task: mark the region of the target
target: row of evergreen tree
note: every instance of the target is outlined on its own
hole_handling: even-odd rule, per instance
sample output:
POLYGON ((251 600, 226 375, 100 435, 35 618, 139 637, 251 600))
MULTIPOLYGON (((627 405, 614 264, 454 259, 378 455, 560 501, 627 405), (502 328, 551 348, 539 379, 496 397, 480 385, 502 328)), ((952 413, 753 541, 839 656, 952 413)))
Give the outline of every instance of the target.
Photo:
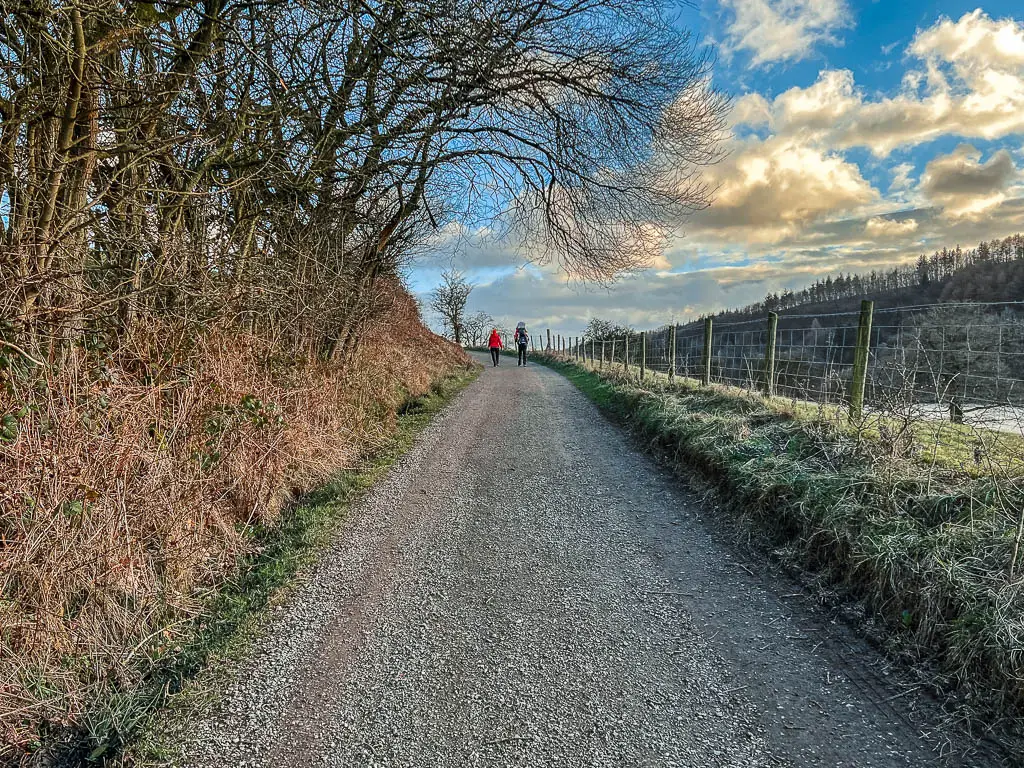
POLYGON ((1024 234, 1015 234, 1008 237, 980 243, 975 249, 963 250, 959 245, 953 249, 945 248, 928 256, 922 254, 915 263, 887 270, 873 270, 868 274, 840 274, 824 278, 801 290, 786 290, 780 293, 769 293, 764 300, 736 310, 727 310, 717 313, 714 317, 731 320, 799 307, 864 297, 875 297, 897 294, 911 303, 921 300, 957 300, 1004 301, 1008 278, 1019 278, 1021 269, 1007 270, 992 269, 992 265, 1019 262, 1024 266, 1024 234), (948 297, 936 289, 954 282, 958 284, 948 297), (987 279, 988 287, 969 280, 972 276, 987 279))

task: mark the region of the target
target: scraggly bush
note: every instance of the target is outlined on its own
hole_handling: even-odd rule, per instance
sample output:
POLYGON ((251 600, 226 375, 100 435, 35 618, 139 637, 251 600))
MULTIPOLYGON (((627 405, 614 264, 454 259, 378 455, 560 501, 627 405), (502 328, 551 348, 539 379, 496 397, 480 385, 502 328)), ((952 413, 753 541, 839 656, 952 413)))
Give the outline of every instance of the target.
POLYGON ((461 350, 424 329, 412 298, 392 283, 390 309, 366 326, 358 352, 348 364, 295 357, 269 339, 213 329, 175 345, 184 329, 153 324, 127 349, 103 356, 80 349, 39 376, 6 362, 0 393, 0 758, 13 758, 31 744, 41 728, 74 724, 88 707, 95 691, 130 687, 153 659, 171 653, 209 594, 232 573, 238 558, 253 547, 248 533, 255 523, 273 523, 291 497, 320 483, 387 438, 403 400, 426 393, 435 381, 468 362, 461 350))

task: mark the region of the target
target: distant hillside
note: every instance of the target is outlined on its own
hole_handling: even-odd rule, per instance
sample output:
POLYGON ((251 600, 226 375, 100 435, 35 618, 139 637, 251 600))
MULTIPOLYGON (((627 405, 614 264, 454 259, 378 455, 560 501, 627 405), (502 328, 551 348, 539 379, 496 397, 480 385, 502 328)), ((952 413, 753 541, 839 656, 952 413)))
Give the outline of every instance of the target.
MULTIPOLYGON (((769 294, 763 301, 735 310, 726 310, 713 315, 716 321, 724 323, 757 319, 772 311, 782 314, 831 314, 857 311, 861 300, 867 298, 875 301, 877 310, 958 301, 1003 302, 1024 300, 1024 235, 1016 234, 1004 239, 980 243, 976 248, 965 251, 958 247, 935 252, 929 257, 922 254, 915 264, 867 274, 840 274, 817 281, 803 290, 769 294)), ((703 321, 703 317, 683 327, 696 327, 703 321)))
MULTIPOLYGON (((832 275, 800 291, 768 295, 763 301, 738 310, 727 310, 713 316, 715 324, 712 369, 715 380, 753 387, 765 354, 767 312, 779 312, 777 374, 780 391, 798 397, 823 400, 840 399, 849 386, 861 299, 873 299, 875 310, 870 343, 869 401, 911 397, 919 401, 945 401, 952 397, 991 405, 1024 404, 1024 237, 1018 234, 1000 241, 982 242, 975 250, 947 249, 919 258, 916 264, 866 275, 832 275)), ((694 370, 702 354, 704 317, 681 326, 675 354, 681 370, 694 370)), ((648 335, 654 349, 666 345, 667 328, 648 335)))
MULTIPOLYGON (((762 302, 713 315, 712 380, 754 388, 765 357, 768 312, 778 312, 776 369, 779 391, 803 399, 840 400, 849 388, 861 300, 874 300, 874 315, 870 340, 869 402, 896 397, 931 402, 953 398, 992 405, 1024 405, 1024 235, 981 243, 974 249, 943 249, 912 264, 880 272, 830 276, 802 290, 769 294, 762 302)), ((674 360, 679 371, 695 376, 703 354, 705 316, 678 326, 674 360)), ((586 338, 607 340, 637 337, 637 331, 595 318, 588 324, 586 338)), ((647 348, 654 364, 668 365, 669 326, 647 332, 647 348)), ((626 351, 624 345, 618 349, 616 360, 626 351)))

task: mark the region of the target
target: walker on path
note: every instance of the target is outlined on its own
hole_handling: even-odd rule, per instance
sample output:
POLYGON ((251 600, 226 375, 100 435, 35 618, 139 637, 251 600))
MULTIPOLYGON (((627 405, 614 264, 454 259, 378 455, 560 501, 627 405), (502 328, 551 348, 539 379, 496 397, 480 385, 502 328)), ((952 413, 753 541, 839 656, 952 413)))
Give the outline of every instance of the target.
POLYGON ((527 349, 529 341, 529 335, 524 322, 518 322, 516 329, 514 339, 518 352, 518 362, 517 366, 527 366, 527 349))

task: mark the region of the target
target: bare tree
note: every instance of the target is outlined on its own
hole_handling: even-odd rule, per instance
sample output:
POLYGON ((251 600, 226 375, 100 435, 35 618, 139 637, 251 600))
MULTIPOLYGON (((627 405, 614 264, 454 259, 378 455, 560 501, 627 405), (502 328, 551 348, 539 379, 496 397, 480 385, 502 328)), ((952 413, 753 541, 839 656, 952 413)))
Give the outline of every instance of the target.
POLYGON ((456 344, 462 344, 465 326, 465 308, 474 286, 466 280, 465 276, 459 271, 453 269, 445 271, 442 275, 442 282, 431 295, 430 308, 439 315, 445 328, 450 332, 456 344))
MULTIPOLYGON (((712 160, 724 102, 709 87, 708 60, 655 4, 641 0, 208 0, 0 0, 0 387, 39 368, 42 398, 64 372, 83 402, 66 402, 75 424, 101 433, 111 427, 92 412, 116 369, 131 370, 153 391, 135 399, 159 427, 185 409, 175 396, 180 380, 205 380, 203 348, 212 337, 247 339, 274 351, 266 370, 297 368, 314 357, 346 363, 354 358, 368 321, 395 302, 392 287, 432 233, 453 222, 486 223, 499 235, 523 240, 535 261, 557 260, 579 277, 603 280, 644 261, 682 216, 708 202, 698 169, 712 160)), ((455 272, 447 275, 444 315, 455 340, 463 342, 468 282, 455 272)), ((136 603, 134 580, 123 588, 103 582, 104 602, 113 609, 136 603)), ((43 626, 36 616, 77 618, 78 598, 70 608, 25 610, 26 625, 43 626)), ((10 716, 52 717, 49 710, 19 703, 10 716)), ((3 588, 5 607, 21 579, 16 568, 3 588)), ((101 627, 106 649, 125 657, 101 627)), ((124 536, 150 542, 149 530, 124 536)), ((17 535, 36 536, 26 522, 17 535)))
POLYGON ((699 168, 714 160, 725 102, 709 87, 708 59, 655 6, 638 0, 455 0, 440 7, 431 0, 348 0, 342 3, 234 0, 187 0, 172 6, 136 4, 127 10, 112 0, 0 0, 5 20, 0 31, 0 313, 5 341, 36 355, 48 343, 103 336, 109 349, 128 337, 143 314, 208 327, 211 321, 240 323, 245 329, 287 340, 302 352, 344 356, 358 340, 358 324, 374 310, 375 280, 395 275, 429 233, 448 221, 486 219, 505 235, 521 238, 537 261, 556 259, 579 277, 602 280, 644 262, 686 213, 708 204, 699 168))
POLYGON ((485 336, 489 331, 495 325, 495 321, 489 313, 482 311, 478 311, 465 319, 464 324, 465 336, 471 346, 482 346, 485 336))

